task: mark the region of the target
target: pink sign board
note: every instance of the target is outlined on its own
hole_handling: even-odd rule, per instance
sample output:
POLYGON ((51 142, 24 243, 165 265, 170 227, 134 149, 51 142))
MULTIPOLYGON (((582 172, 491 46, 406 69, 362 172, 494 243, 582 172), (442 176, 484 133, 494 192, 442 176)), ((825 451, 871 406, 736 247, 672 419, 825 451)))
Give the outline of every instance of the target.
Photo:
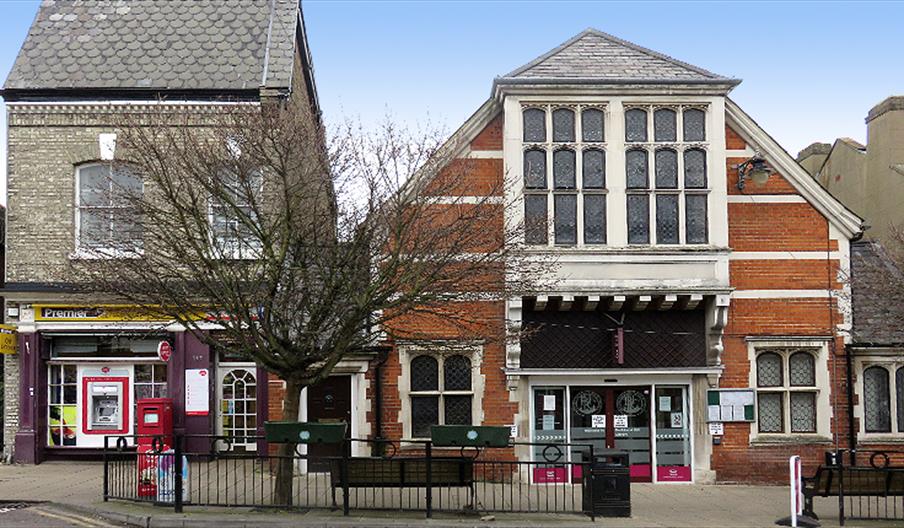
POLYGON ((565 467, 548 467, 546 468, 534 468, 533 473, 533 477, 534 483, 564 483, 568 481, 567 471, 565 467))
POLYGON ((652 475, 652 469, 650 464, 632 464, 629 469, 630 477, 633 479, 650 479, 652 475))
POLYGON ((690 466, 659 466, 657 469, 657 480, 660 482, 687 482, 691 481, 691 470, 690 466))

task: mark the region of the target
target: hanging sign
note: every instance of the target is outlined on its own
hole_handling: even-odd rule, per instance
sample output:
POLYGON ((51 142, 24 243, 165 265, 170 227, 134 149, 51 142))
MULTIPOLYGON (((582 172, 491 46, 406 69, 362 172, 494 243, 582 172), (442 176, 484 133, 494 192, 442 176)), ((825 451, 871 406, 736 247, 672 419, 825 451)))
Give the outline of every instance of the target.
POLYGON ((185 372, 185 414, 191 416, 207 416, 209 413, 209 373, 208 369, 187 369, 185 372))
POLYGON ((159 359, 164 362, 168 362, 173 352, 173 346, 166 340, 158 342, 157 353, 159 359))

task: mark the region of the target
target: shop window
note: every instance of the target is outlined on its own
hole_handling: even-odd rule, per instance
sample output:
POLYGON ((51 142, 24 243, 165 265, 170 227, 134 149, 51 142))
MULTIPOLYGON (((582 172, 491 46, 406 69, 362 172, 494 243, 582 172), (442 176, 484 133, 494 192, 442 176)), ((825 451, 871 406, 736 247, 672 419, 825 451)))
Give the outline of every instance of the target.
POLYGON ((111 256, 138 251, 142 248, 142 233, 136 210, 136 200, 140 198, 143 192, 143 183, 141 177, 128 167, 120 164, 114 165, 110 163, 96 163, 79 166, 76 170, 77 190, 76 245, 79 250, 97 253, 103 256, 111 256))
POLYGON ((76 435, 79 428, 77 402, 78 386, 77 369, 76 365, 52 364, 48 368, 48 446, 76 446, 76 435))
POLYGON ((134 382, 133 415, 135 418, 136 431, 138 422, 137 401, 140 399, 153 398, 163 398, 167 397, 167 365, 159 363, 134 364, 134 382))
POLYGON ((133 358, 143 356, 148 359, 155 358, 160 338, 144 338, 121 336, 106 336, 73 335, 53 337, 50 357, 57 359, 64 359, 133 358))
POLYGON ((258 207, 257 200, 260 196, 263 179, 259 171, 239 175, 230 170, 220 171, 218 184, 226 191, 210 198, 209 206, 209 216, 213 246, 217 257, 229 259, 241 259, 256 258, 260 253, 263 244, 257 233, 257 215, 258 207))
POLYGON ((412 438, 425 438, 430 436, 430 427, 434 425, 470 425, 473 421, 473 388, 471 359, 463 355, 458 354, 445 356, 419 355, 413 358, 410 363, 410 390, 412 438))
POLYGON ((904 365, 898 362, 885 362, 883 363, 874 363, 865 367, 862 372, 863 427, 866 433, 904 433, 904 365))
POLYGON ((815 433, 817 429, 816 411, 818 392, 816 384, 815 356, 813 351, 805 350, 783 349, 759 352, 756 358, 756 369, 758 432, 763 433, 781 434, 796 433, 815 433))

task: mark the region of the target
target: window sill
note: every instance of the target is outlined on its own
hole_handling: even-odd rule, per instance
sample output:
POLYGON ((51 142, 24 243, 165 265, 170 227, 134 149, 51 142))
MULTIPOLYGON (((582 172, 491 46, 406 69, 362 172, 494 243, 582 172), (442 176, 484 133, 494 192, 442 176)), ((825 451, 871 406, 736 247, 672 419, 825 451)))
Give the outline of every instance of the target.
POLYGON ((104 260, 127 259, 140 259, 144 257, 144 250, 139 250, 128 252, 110 249, 91 250, 87 249, 79 249, 67 255, 70 260, 104 260))
POLYGON ((882 444, 904 444, 904 433, 867 434, 861 433, 857 443, 858 446, 868 446, 882 444))
POLYGON ((786 435, 759 435, 750 440, 750 446, 797 445, 820 444, 833 445, 833 438, 815 434, 794 434, 786 435))
POLYGON ((580 245, 574 244, 534 245, 526 245, 525 251, 529 253, 541 253, 551 251, 577 253, 610 254, 638 253, 671 255, 684 253, 697 254, 728 254, 729 248, 704 244, 682 244, 666 245, 632 244, 620 246, 615 246, 604 244, 584 244, 580 245))

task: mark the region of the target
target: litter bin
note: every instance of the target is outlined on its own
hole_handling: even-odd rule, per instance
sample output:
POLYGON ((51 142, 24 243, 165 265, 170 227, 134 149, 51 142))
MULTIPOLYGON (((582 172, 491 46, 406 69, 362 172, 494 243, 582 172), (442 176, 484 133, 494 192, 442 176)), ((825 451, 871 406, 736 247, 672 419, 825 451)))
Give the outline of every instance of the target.
POLYGON ((601 452, 594 452, 590 466, 590 472, 585 478, 583 489, 583 507, 585 511, 596 516, 611 517, 631 517, 630 490, 629 455, 623 451, 605 450, 601 452))

